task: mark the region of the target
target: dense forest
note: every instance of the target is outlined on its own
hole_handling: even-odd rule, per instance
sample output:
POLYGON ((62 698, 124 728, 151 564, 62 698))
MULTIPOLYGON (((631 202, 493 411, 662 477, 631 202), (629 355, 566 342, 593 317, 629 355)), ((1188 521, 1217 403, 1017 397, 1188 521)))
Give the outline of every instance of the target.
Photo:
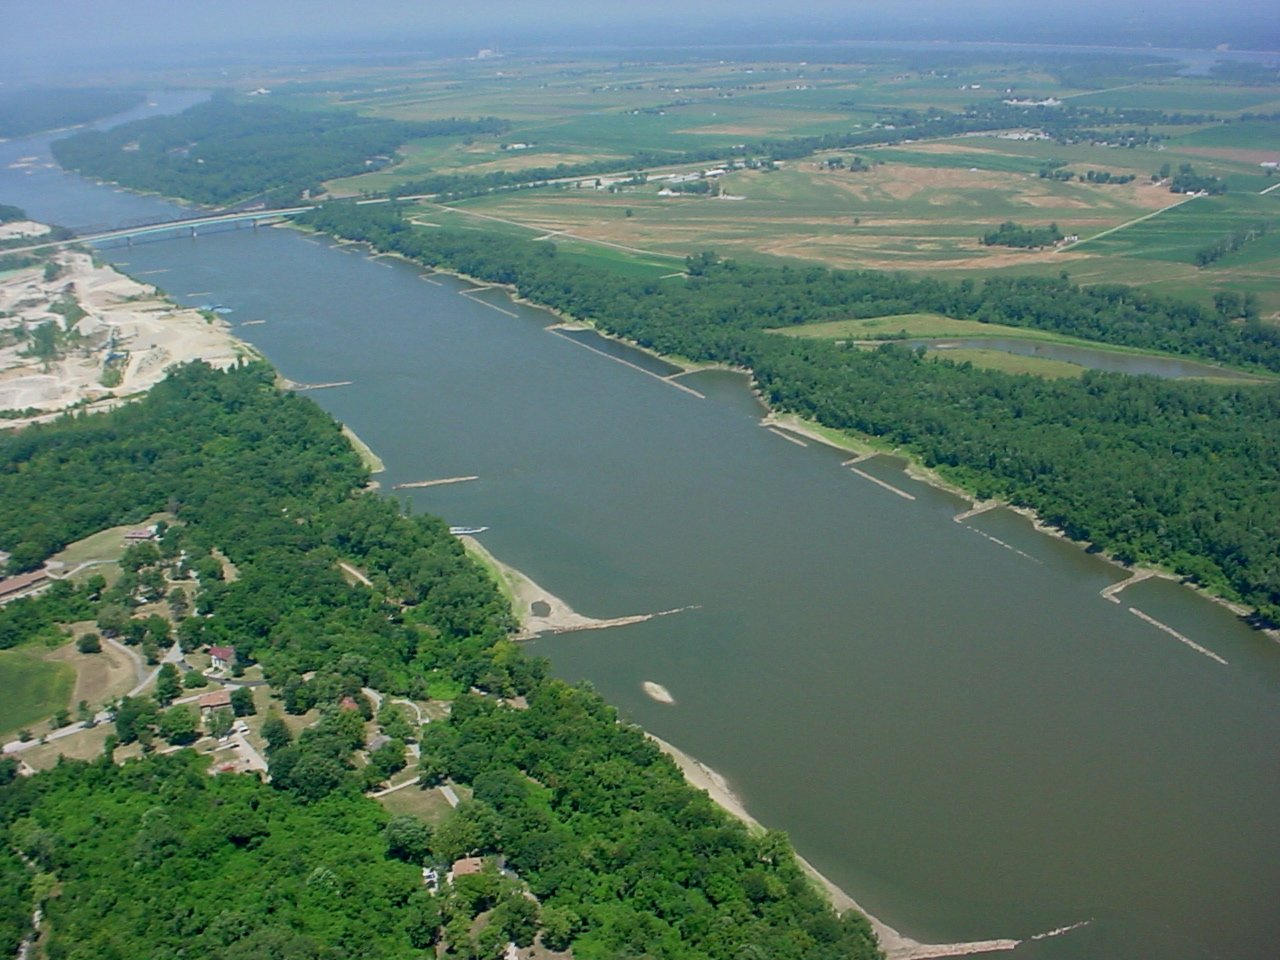
POLYGON ((520 294, 663 353, 748 368, 775 407, 805 414, 827 425, 887 439, 981 495, 1029 507, 1076 539, 1087 540, 1124 560, 1162 563, 1214 590, 1245 601, 1273 620, 1280 616, 1280 389, 1273 386, 1226 386, 1088 371, 1080 380, 1051 381, 933 360, 891 344, 874 351, 768 333, 768 329, 815 321, 930 311, 967 319, 1052 330, 1099 341, 1280 370, 1280 331, 1253 321, 1236 322, 1230 303, 1216 313, 1114 284, 1083 289, 1064 278, 993 278, 982 284, 916 280, 893 274, 747 265, 705 254, 689 258, 687 280, 637 281, 557 255, 554 245, 474 231, 414 231, 391 209, 332 204, 306 215, 304 223, 484 280, 514 285, 520 294))
POLYGON ((0 92, 0 138, 7 139, 81 124, 116 114, 142 103, 146 99, 143 91, 100 88, 27 88, 0 92))
POLYGON ((187 650, 207 642, 234 642, 239 657, 262 665, 282 711, 319 711, 321 719, 294 737, 276 715, 263 726, 273 779, 205 773, 206 759, 187 752, 112 763, 118 742, 189 743, 194 725, 187 707, 164 704, 178 689, 173 677, 150 697, 126 698, 115 708, 116 735, 96 762, 69 761, 27 779, 0 765, 0 945, 12 947, 26 928, 32 898, 44 905, 47 955, 62 960, 163 956, 224 960, 428 957, 442 941, 449 956, 496 960, 508 941, 571 949, 579 960, 640 956, 678 960, 731 960, 750 955, 792 960, 872 960, 880 955, 865 917, 836 916, 802 873, 783 835, 754 835, 685 783, 674 764, 594 693, 547 678, 546 662, 525 657, 507 637, 513 622, 505 600, 438 518, 403 515, 394 502, 359 489, 368 477, 333 421, 308 400, 277 390, 265 364, 218 372, 196 363, 175 372, 142 400, 107 414, 62 419, 0 440, 0 541, 51 549, 67 538, 166 508, 176 516, 156 544, 130 548, 121 582, 61 588, 8 607, 25 613, 5 625, 11 637, 27 641, 58 619, 97 617, 100 628, 126 633, 143 619, 120 619, 145 591, 154 564, 179 564, 199 578, 199 595, 176 631, 187 650), (420 740, 424 788, 448 778, 474 794, 435 826, 412 816, 391 817, 360 792, 405 764, 405 741, 420 740), (364 739, 365 688, 422 699, 448 689, 449 717, 417 729, 384 706, 377 720, 393 739, 358 768, 352 756, 364 739), (433 889, 424 885, 422 866, 444 867, 464 854, 493 857, 485 871, 433 889), (342 578, 339 560, 363 569, 373 588, 342 578), (215 547, 235 565, 237 577, 224 579, 215 547))
POLYGON ((392 163, 397 149, 411 138, 458 137, 505 133, 510 124, 493 118, 476 120, 458 119, 413 123, 361 117, 351 112, 305 112, 259 102, 245 104, 217 96, 178 115, 148 118, 103 131, 85 131, 52 144, 54 157, 66 169, 135 188, 219 206, 254 198, 277 204, 293 203, 307 191, 319 192, 322 181, 378 169, 392 163))

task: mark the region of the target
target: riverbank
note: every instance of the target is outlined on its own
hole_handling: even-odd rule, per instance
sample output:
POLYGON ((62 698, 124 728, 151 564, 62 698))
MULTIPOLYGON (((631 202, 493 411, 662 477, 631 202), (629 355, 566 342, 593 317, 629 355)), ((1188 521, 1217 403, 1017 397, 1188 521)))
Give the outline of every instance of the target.
MULTIPOLYGON (((1245 605, 1214 593, 1173 570, 1153 564, 1129 564, 1103 551, 1095 549, 1092 543, 1075 539, 1059 528, 1047 522, 1033 509, 1000 499, 982 499, 972 492, 949 480, 908 452, 870 437, 857 436, 810 421, 793 413, 779 413, 768 406, 766 399, 756 391, 757 397, 770 411, 761 422, 765 426, 775 426, 844 452, 854 453, 861 460, 883 455, 903 460, 903 472, 911 478, 970 502, 970 509, 953 517, 958 523, 977 512, 1003 508, 1026 519, 1037 532, 1068 543, 1103 560, 1128 576, 1112 586, 1120 589, 1149 578, 1157 578, 1185 587, 1205 599, 1226 609, 1275 642, 1280 643, 1280 627, 1264 626, 1256 622, 1257 611, 1245 605)), ((1104 592, 1107 599, 1113 599, 1113 594, 1104 592)))
POLYGON ((511 604, 521 627, 512 639, 519 640, 532 640, 545 633, 556 634, 621 626, 644 622, 654 618, 680 612, 686 608, 606 619, 587 617, 575 611, 568 603, 540 586, 520 571, 498 560, 475 538, 465 534, 458 537, 469 555, 487 569, 499 584, 511 604))
MULTIPOLYGON (((941 944, 922 943, 904 935, 875 917, 842 889, 796 852, 796 859, 811 881, 823 891, 838 912, 854 910, 867 917, 888 960, 922 960, 1009 951, 1020 945, 1022 940, 1008 938, 941 944)), ((752 832, 763 833, 767 829, 751 815, 724 777, 707 765, 651 733, 645 735, 675 762, 690 785, 707 792, 712 801, 747 826, 752 832)))
MULTIPOLYGON (((497 579, 520 621, 521 629, 514 639, 531 639, 544 632, 558 633, 588 629, 598 629, 640 622, 662 614, 606 619, 587 618, 577 613, 564 601, 542 588, 520 571, 500 561, 473 537, 462 534, 460 538, 469 554, 497 579)), ((816 886, 822 890, 837 911, 855 910, 868 918, 888 960, 924 960, 1013 950, 1024 941, 1008 938, 949 943, 922 943, 903 934, 873 916, 851 896, 796 852, 797 861, 816 886)), ((763 833, 767 829, 750 814, 724 777, 707 765, 653 734, 645 732, 675 762, 690 785, 705 791, 715 803, 754 832, 763 833)), ((671 698, 648 693, 660 702, 671 703, 671 698)))

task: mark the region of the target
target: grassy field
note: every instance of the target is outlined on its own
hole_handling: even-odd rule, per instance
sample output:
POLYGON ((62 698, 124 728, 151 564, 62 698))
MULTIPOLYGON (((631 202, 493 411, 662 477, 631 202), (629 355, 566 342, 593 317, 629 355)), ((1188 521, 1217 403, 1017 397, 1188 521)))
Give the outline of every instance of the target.
MULTIPOLYGON (((1061 224, 1062 229, 1089 235, 1123 224, 1177 201, 1178 197, 1142 181, 1121 185, 1096 186, 1043 179, 1033 172, 1011 172, 1015 167, 1038 172, 1040 158, 952 147, 953 152, 918 150, 857 151, 855 155, 881 161, 865 172, 826 169, 819 160, 791 161, 771 172, 744 170, 722 177, 722 190, 732 199, 689 196, 659 197, 660 182, 627 188, 612 194, 595 190, 553 189, 494 195, 462 202, 459 208, 524 224, 543 233, 558 232, 680 258, 708 248, 732 256, 801 258, 843 267, 923 270, 1047 262, 1060 270, 1060 262, 1051 251, 1020 251, 980 245, 978 237, 1009 218, 1029 225, 1061 224)), ((1127 170, 1114 162, 1105 165, 1117 173, 1127 170)))
POLYGON ((1077 345, 1097 348, 1098 344, 1045 331, 955 319, 932 313, 916 313, 808 324, 776 329, 771 332, 797 337, 828 339, 876 340, 888 338, 922 338, 961 337, 965 339, 1011 337, 1077 345))
POLYGON ((175 518, 169 513, 157 513, 139 523, 123 525, 106 529, 68 545, 64 550, 53 556, 52 560, 72 565, 89 562, 114 563, 119 561, 126 548, 124 536, 128 531, 156 524, 161 521, 172 523, 175 518))
POLYGON ((1028 374, 1053 379, 1080 377, 1086 368, 1076 364, 1046 358, 1022 356, 995 350, 975 349, 947 349, 929 352, 928 356, 935 359, 943 358, 959 363, 968 362, 978 367, 1016 374, 1028 374))
POLYGON ((0 674, 3 678, 3 696, 0 700, 0 732, 9 733, 33 726, 69 704, 75 677, 75 671, 67 665, 47 662, 38 656, 38 651, 20 649, 16 650, 0 650, 0 674))
POLYGON ((380 798, 378 802, 392 815, 412 815, 434 824, 444 819, 451 810, 449 803, 438 789, 422 790, 415 785, 403 788, 380 798))
MULTIPOLYGON (((107 738, 114 735, 114 724, 107 723, 86 730, 82 730, 48 743, 30 747, 21 753, 22 760, 37 770, 53 768, 63 756, 70 759, 91 760, 102 755, 107 738)), ((141 756, 141 750, 139 744, 132 744, 116 752, 117 760, 128 756, 141 756)))
MULTIPOLYGON (((74 672, 74 686, 68 693, 68 701, 74 705, 83 700, 96 710, 116 697, 126 694, 136 685, 137 677, 133 660, 105 642, 100 653, 92 654, 80 653, 73 642, 43 654, 42 658, 46 663, 66 666, 74 672)), ((76 630, 77 635, 97 629, 91 624, 81 624, 76 630)))

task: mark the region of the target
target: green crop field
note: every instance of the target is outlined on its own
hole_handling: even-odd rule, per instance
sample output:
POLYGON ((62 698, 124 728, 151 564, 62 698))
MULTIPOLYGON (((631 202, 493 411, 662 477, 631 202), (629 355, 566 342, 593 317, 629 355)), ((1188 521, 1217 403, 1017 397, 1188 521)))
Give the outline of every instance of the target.
POLYGON ((1174 137, 1171 147, 1188 146, 1221 147, 1280 151, 1280 120, 1265 121, 1250 121, 1212 126, 1174 137))
POLYGON ((929 352, 928 357, 935 359, 946 359, 956 363, 970 363, 974 366, 1016 374, 1027 374, 1052 379, 1074 378, 1082 376, 1086 368, 1079 365, 1047 358, 1022 356, 995 350, 973 349, 948 349, 929 352))
MULTIPOLYGON (((1275 220, 1280 229, 1280 198, 1255 194, 1228 194, 1223 196, 1194 198, 1167 210, 1157 217, 1131 225, 1107 236, 1082 242, 1078 249, 1098 253, 1193 263, 1195 251, 1245 225, 1275 220)), ((1220 261, 1223 265, 1240 262, 1236 258, 1256 250, 1259 245, 1268 249, 1273 238, 1269 236, 1220 261)))
POLYGON ((47 663, 26 650, 2 650, 0 654, 0 716, 0 732, 11 733, 35 724, 67 706, 74 680, 74 671, 68 665, 47 663))

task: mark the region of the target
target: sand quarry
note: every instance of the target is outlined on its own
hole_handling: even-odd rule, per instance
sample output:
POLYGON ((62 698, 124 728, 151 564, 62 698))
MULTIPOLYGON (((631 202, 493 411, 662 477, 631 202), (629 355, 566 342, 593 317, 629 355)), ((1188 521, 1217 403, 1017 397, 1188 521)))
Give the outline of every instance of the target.
POLYGON ((47 418, 76 405, 101 409, 156 385, 172 366, 199 358, 221 368, 257 353, 234 337, 223 320, 175 305, 161 297, 155 287, 134 280, 105 265, 96 265, 89 254, 62 250, 54 255, 58 276, 48 281, 43 266, 16 271, 0 282, 0 409, 35 410, 40 413, 8 422, 16 425, 47 418), (47 361, 27 355, 31 344, 30 334, 45 323, 54 323, 59 330, 57 357, 47 361), (72 302, 85 314, 77 319, 72 302))

